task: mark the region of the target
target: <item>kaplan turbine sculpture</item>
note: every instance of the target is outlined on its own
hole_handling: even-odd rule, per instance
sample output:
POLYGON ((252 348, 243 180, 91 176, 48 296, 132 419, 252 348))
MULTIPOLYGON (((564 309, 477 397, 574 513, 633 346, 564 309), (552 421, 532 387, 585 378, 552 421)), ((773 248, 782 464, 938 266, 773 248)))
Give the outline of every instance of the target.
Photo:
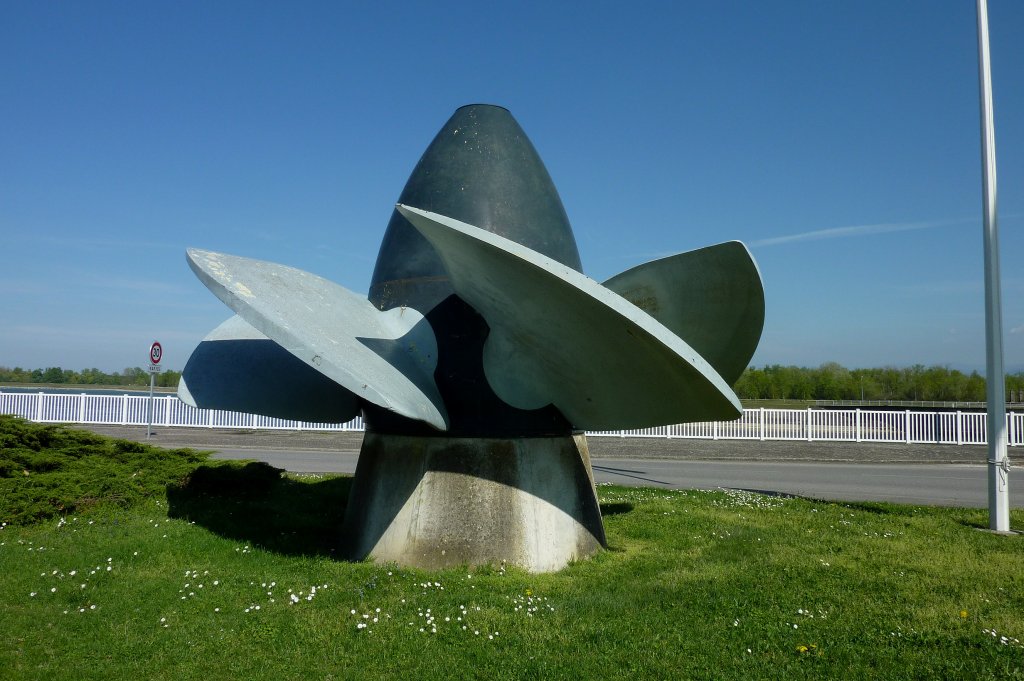
POLYGON ((556 570, 602 548, 604 533, 583 432, 737 418, 743 409, 730 387, 753 356, 763 326, 764 298, 758 269, 744 245, 730 242, 642 264, 601 284, 584 276, 572 231, 556 190, 536 151, 511 115, 501 107, 476 105, 459 108, 431 143, 409 178, 385 233, 367 299, 319 277, 281 265, 191 249, 188 263, 207 287, 236 313, 198 345, 183 373, 178 395, 191 405, 318 422, 345 422, 362 412, 367 426, 343 529, 348 555, 423 567, 506 562, 535 571, 556 570))

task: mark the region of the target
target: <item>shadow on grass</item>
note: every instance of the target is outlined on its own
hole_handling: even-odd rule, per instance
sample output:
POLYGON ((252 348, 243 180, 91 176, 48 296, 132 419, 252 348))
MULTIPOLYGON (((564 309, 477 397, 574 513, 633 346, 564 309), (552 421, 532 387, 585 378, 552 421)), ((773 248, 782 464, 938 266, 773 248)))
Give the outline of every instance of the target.
POLYGON ((856 510, 879 515, 913 516, 918 514, 919 508, 915 506, 900 505, 887 502, 874 502, 868 501, 860 502, 836 500, 769 490, 749 488, 734 488, 744 491, 781 499, 796 499, 826 506, 840 507, 852 510, 856 510))
POLYGON ((995 531, 991 526, 991 518, 988 513, 987 509, 956 509, 957 513, 954 513, 955 522, 961 526, 977 530, 995 535, 1014 536, 1018 536, 1024 534, 1020 527, 1020 523, 1015 523, 1011 521, 1011 526, 1008 532, 995 531))
POLYGON ((820 501, 823 503, 832 503, 827 501, 814 499, 810 497, 806 497, 778 491, 749 488, 731 488, 743 491, 780 499, 804 499, 812 501, 820 501))
POLYGON ((957 523, 962 526, 978 530, 987 531, 990 529, 986 519, 979 518, 975 519, 966 517, 961 517, 956 520, 957 523))
POLYGON ((849 509, 856 510, 879 515, 902 516, 911 517, 920 515, 922 509, 916 506, 908 505, 895 504, 887 502, 842 502, 842 505, 849 509))
POLYGON ((223 537, 246 542, 264 549, 287 555, 304 555, 341 556, 341 527, 352 483, 351 477, 330 478, 314 482, 298 481, 281 476, 284 471, 261 462, 243 464, 204 465, 194 470, 182 484, 169 486, 167 490, 170 517, 194 522, 223 537))
POLYGON ((602 517, 606 517, 628 513, 633 510, 634 506, 632 503, 626 502, 615 502, 611 503, 600 503, 600 510, 602 517))

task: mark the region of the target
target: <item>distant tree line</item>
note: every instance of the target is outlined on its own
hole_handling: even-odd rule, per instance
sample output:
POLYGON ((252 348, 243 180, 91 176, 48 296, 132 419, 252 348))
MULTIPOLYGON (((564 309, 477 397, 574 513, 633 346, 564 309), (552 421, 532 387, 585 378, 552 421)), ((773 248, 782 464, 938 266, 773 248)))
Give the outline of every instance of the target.
MULTIPOLYGON (((986 398, 984 377, 975 372, 968 374, 947 367, 915 365, 907 368, 884 368, 848 369, 831 361, 816 368, 775 365, 746 369, 733 388, 740 399, 837 400, 956 401, 984 402, 986 398)), ((0 383, 54 384, 112 386, 149 386, 149 374, 144 368, 129 367, 120 372, 106 373, 94 368, 77 371, 54 367, 30 370, 0 366, 0 383)), ((1007 401, 1024 401, 1024 371, 1006 376, 1007 401)), ((177 387, 181 372, 169 370, 158 374, 156 384, 162 387, 177 387)))
MULTIPOLYGON (((816 368, 775 365, 746 369, 733 388, 741 399, 845 400, 938 401, 965 401, 982 402, 986 400, 986 379, 975 371, 968 374, 947 367, 915 365, 907 368, 884 368, 848 369, 831 361, 816 368)), ((1024 396, 1024 371, 1006 376, 1007 401, 1020 401, 1024 396)))
MULTIPOLYGON (((42 369, 24 369, 20 367, 11 368, 0 366, 0 383, 56 384, 109 386, 148 386, 150 381, 148 370, 138 367, 129 367, 120 372, 107 373, 95 368, 91 368, 78 371, 53 367, 42 369)), ((166 370, 156 376, 156 385, 163 387, 177 387, 180 376, 180 371, 166 370)))

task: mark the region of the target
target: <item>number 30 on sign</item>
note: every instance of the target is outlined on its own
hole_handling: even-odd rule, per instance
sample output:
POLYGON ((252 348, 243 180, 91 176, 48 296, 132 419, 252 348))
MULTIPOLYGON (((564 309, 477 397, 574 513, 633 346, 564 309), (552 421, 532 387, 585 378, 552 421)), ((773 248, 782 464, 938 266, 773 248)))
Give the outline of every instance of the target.
POLYGON ((156 341, 154 341, 151 346, 149 352, 149 357, 151 366, 151 370, 157 369, 162 358, 162 347, 160 343, 156 341))

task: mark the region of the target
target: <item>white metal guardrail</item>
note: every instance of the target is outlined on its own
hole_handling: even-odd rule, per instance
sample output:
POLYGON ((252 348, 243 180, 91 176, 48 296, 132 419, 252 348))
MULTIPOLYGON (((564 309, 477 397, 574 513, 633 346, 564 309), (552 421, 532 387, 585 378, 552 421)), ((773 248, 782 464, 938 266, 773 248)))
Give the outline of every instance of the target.
MULTIPOLYGON (((705 439, 790 440, 902 443, 921 444, 985 445, 987 436, 985 412, 956 412, 888 411, 855 409, 843 410, 747 408, 740 418, 733 421, 683 424, 638 430, 587 433, 594 436, 655 437, 705 439)), ((1024 413, 1007 412, 1008 443, 1012 446, 1024 445, 1024 413)))
MULTIPOLYGON (((740 418, 732 421, 692 423, 633 430, 590 432, 590 436, 710 439, 783 440, 951 444, 985 445, 987 413, 960 411, 940 412, 849 409, 845 410, 752 408, 746 410, 740 418)), ((0 392, 0 413, 17 415, 33 421, 109 425, 146 425, 148 396, 51 393, 0 392)), ((364 427, 361 416, 345 424, 310 423, 227 411, 192 408, 170 394, 153 398, 153 422, 155 426, 174 427, 336 431, 362 431, 364 427)), ((1008 445, 1024 446, 1024 412, 1007 412, 1008 445)))
MULTIPOLYGON (((101 395, 89 394, 0 392, 0 413, 17 415, 33 421, 106 425, 146 425, 148 414, 148 395, 101 395)), ((198 409, 185 404, 172 395, 154 396, 152 422, 155 426, 216 428, 342 431, 362 431, 363 427, 361 416, 345 424, 312 423, 220 410, 198 409)))

